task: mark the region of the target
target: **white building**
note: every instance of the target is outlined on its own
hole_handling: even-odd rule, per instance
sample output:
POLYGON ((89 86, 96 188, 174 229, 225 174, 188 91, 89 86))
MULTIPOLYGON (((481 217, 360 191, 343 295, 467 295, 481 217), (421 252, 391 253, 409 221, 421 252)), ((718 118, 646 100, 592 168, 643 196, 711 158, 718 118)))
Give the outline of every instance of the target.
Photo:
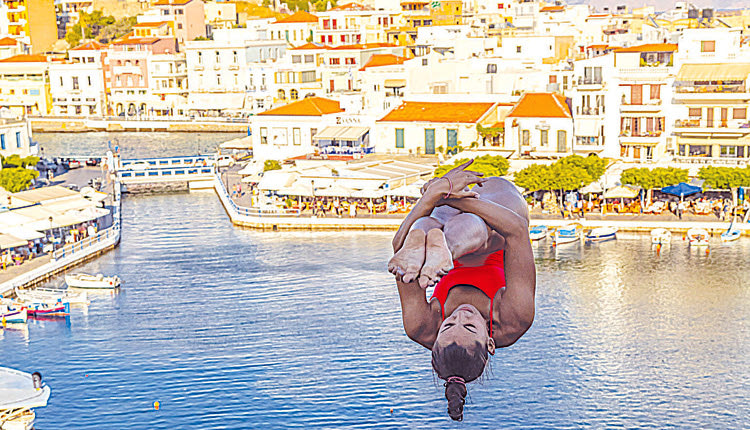
POLYGON ((52 115, 69 116, 100 116, 106 114, 107 101, 104 82, 103 70, 101 65, 96 63, 84 63, 74 60, 72 56, 69 62, 51 62, 49 67, 50 85, 50 92, 52 99, 52 115))
POLYGON ((31 129, 29 120, 24 120, 9 118, 0 118, 0 156, 7 157, 14 154, 24 157, 31 155, 37 154, 37 145, 31 146, 31 129))
POLYGON ((359 71, 369 60, 373 55, 382 54, 389 54, 403 57, 405 48, 399 46, 383 43, 344 45, 328 49, 323 52, 323 63, 321 67, 321 77, 324 87, 328 93, 359 91, 359 71))
POLYGON ((270 159, 279 160, 306 155, 317 152, 312 138, 327 127, 336 125, 340 120, 344 112, 340 107, 339 102, 319 97, 310 97, 282 106, 262 112, 252 117, 251 124, 252 130, 253 158, 261 161, 270 159))
POLYGON ((149 80, 149 113, 153 115, 164 116, 183 115, 187 113, 188 81, 187 65, 184 53, 165 53, 152 56, 147 64, 149 80))
POLYGON ((235 27, 238 23, 238 19, 236 5, 234 2, 224 1, 205 1, 203 7, 204 7, 205 21, 212 29, 225 29, 235 27))
POLYGON ((310 43, 289 50, 275 65, 273 73, 274 103, 282 103, 293 102, 306 97, 315 96, 323 96, 327 92, 323 89, 321 68, 327 48, 310 43))
POLYGON ((400 11, 376 10, 370 7, 354 3, 347 3, 322 12, 318 12, 318 27, 315 41, 330 46, 336 46, 366 43, 381 43, 386 42, 386 31, 393 26, 399 26, 400 11))
POLYGON ((381 117, 388 111, 402 103, 408 75, 404 64, 405 58, 389 54, 376 54, 371 57, 359 71, 360 82, 358 87, 361 89, 364 101, 364 111, 375 117, 381 117))
POLYGON ((572 105, 572 112, 575 123, 573 152, 582 155, 595 154, 612 158, 619 157, 620 152, 618 138, 620 129, 619 124, 619 117, 620 93, 612 90, 618 87, 614 65, 614 54, 611 53, 575 62, 573 79, 574 89, 571 93, 572 105))
POLYGON ((269 35, 272 40, 283 40, 293 47, 297 47, 317 40, 315 37, 318 26, 318 17, 310 13, 303 11, 299 11, 290 16, 278 19, 269 25, 269 35))
POLYGON ((564 157, 573 153, 573 120, 568 103, 565 97, 556 93, 526 93, 505 118, 505 133, 504 150, 513 151, 513 158, 529 157, 536 158, 555 158, 564 157))
POLYGON ((405 101, 376 122, 372 138, 377 153, 394 154, 431 154, 452 152, 460 148, 479 147, 482 139, 477 130, 477 123, 489 127, 494 126, 498 121, 498 107, 496 103, 429 102, 419 102, 405 101))

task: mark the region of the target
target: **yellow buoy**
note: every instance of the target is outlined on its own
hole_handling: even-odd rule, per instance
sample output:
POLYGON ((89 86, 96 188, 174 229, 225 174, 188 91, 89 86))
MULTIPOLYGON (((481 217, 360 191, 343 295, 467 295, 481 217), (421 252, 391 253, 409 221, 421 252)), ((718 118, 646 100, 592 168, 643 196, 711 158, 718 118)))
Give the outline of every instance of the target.
POLYGON ((153 405, 155 410, 159 410, 160 406, 160 402, 159 401, 155 401, 153 405))

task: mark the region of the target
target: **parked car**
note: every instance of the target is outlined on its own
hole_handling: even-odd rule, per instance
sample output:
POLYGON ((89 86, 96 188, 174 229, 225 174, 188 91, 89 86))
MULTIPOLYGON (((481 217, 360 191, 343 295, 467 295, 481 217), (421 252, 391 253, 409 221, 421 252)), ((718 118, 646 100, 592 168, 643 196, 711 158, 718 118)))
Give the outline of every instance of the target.
POLYGON ((80 168, 84 165, 78 160, 76 160, 72 159, 68 161, 68 169, 73 169, 80 168))
POLYGON ((91 158, 87 160, 85 164, 88 166, 97 166, 100 162, 100 160, 95 158, 91 158))
POLYGON ((131 163, 124 166, 123 165, 123 169, 128 170, 145 170, 151 168, 151 165, 147 162, 143 161, 139 161, 137 162, 131 163))
POLYGON ((235 160, 230 156, 226 155, 219 157, 216 162, 217 167, 230 167, 234 165, 235 164, 235 160))

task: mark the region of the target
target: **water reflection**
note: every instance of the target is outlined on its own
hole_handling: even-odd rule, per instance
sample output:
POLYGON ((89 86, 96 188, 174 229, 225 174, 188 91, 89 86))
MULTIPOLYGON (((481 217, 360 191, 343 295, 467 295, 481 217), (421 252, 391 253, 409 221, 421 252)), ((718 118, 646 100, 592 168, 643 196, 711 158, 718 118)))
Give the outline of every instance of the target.
MULTIPOLYGON (((261 232, 231 227, 214 195, 202 193, 127 198, 124 203, 124 229, 121 247, 84 266, 81 271, 121 275, 123 287, 119 295, 90 295, 88 314, 74 307, 68 324, 49 321, 30 323, 27 338, 4 331, 0 343, 0 361, 6 366, 41 370, 54 392, 48 408, 38 410, 38 428, 246 428, 250 427, 361 428, 443 428, 453 426, 446 414, 442 387, 433 379, 427 351, 404 336, 396 288, 385 269, 392 232, 261 232), (156 399, 163 405, 157 414, 151 406, 156 399)), ((538 268, 537 316, 533 328, 514 346, 497 352, 483 384, 471 384, 464 425, 473 428, 573 428, 636 427, 739 428, 747 422, 748 339, 747 319, 750 240, 743 240, 731 247, 713 246, 709 255, 695 253, 679 240, 656 254, 645 236, 594 245, 534 246, 538 268)))

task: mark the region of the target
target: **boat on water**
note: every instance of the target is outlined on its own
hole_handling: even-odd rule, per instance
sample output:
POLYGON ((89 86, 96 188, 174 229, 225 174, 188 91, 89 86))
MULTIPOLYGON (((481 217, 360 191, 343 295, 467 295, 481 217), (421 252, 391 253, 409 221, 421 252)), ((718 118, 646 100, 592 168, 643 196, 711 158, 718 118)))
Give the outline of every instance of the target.
POLYGON ((617 228, 604 226, 605 227, 598 227, 591 230, 587 233, 585 237, 587 241, 592 242, 600 242, 605 241, 612 240, 616 239, 617 228))
POLYGON ((650 231, 651 237, 651 243, 655 245, 658 244, 664 245, 670 243, 672 234, 669 230, 662 228, 656 228, 650 231))
POLYGON ((742 234, 742 230, 736 227, 734 221, 735 221, 734 217, 727 231, 721 233, 720 237, 722 242, 730 242, 738 240, 742 234))
POLYGON ((31 374, 8 368, 0 367, 0 430, 29 430, 34 428, 35 414, 32 408, 46 406, 51 392, 49 387, 43 383, 41 375, 37 372, 31 374))
POLYGON ((576 225, 568 225, 557 228, 554 233, 553 238, 555 244, 560 244, 571 243, 575 242, 580 239, 580 234, 576 225))
POLYGON ((69 287, 89 289, 114 289, 120 287, 120 278, 117 276, 110 276, 108 277, 101 274, 94 275, 82 273, 70 274, 65 275, 65 281, 69 287))
POLYGON ((688 230, 686 235, 690 245, 693 246, 708 246, 710 236, 706 230, 701 228, 692 228, 688 230))
POLYGON ((7 324, 25 324, 28 319, 28 312, 26 308, 22 307, 17 307, 11 306, 4 304, 0 304, 0 324, 4 325, 7 324))
POLYGON ((548 236, 548 230, 547 226, 543 225, 539 225, 534 227, 530 229, 529 234, 530 240, 535 241, 543 239, 548 236))
POLYGON ((51 289, 39 288, 26 290, 22 290, 17 288, 15 292, 17 298, 22 301, 41 301, 49 303, 55 303, 59 301, 66 303, 80 305, 88 305, 90 302, 85 291, 74 291, 67 289, 51 289))
POLYGON ((68 303, 64 303, 59 301, 54 303, 42 302, 39 301, 35 302, 18 302, 28 310, 28 314, 35 317, 40 316, 57 317, 61 317, 69 315, 70 308, 68 303))

